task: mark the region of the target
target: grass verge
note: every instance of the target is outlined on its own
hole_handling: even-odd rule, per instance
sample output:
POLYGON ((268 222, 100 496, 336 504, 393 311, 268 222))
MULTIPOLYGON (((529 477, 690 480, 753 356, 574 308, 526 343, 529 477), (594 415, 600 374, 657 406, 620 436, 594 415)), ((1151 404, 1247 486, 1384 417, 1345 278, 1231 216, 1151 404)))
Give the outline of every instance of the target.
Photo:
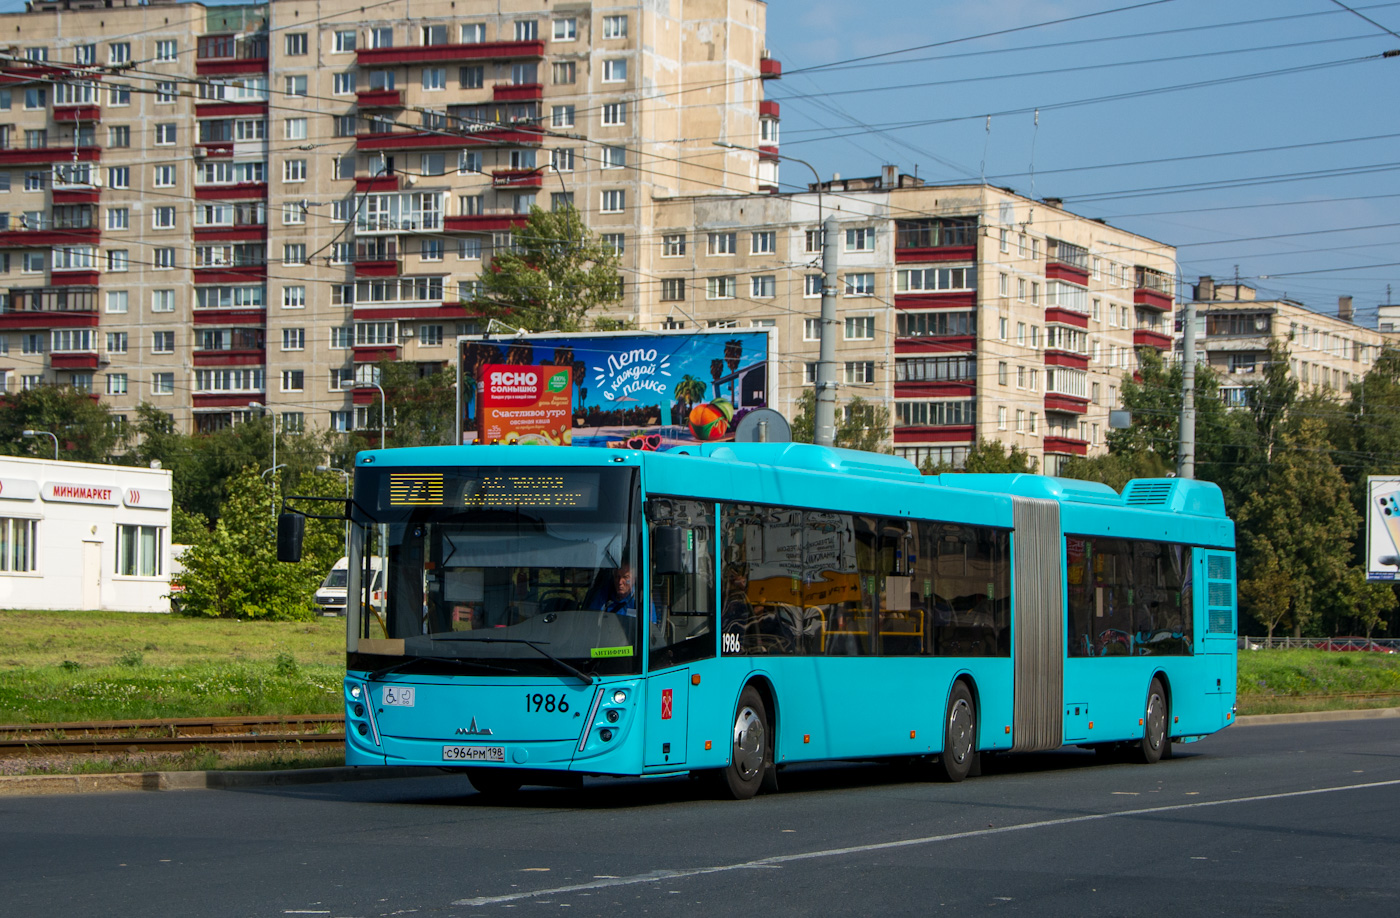
POLYGON ((1400 699, 1381 697, 1364 698, 1350 697, 1360 695, 1382 696, 1400 692, 1400 655, 1366 652, 1335 652, 1307 649, 1242 651, 1239 656, 1237 684, 1240 715, 1335 710, 1400 706, 1400 699))

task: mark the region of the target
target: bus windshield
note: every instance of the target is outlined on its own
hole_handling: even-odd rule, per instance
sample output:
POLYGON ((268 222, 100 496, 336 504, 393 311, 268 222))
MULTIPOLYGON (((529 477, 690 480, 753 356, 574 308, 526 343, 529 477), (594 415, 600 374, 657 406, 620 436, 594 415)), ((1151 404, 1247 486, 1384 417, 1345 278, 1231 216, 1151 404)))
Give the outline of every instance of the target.
POLYGON ((518 468, 414 469, 361 467, 356 475, 356 530, 350 563, 359 575, 358 653, 397 659, 363 661, 372 669, 418 660, 466 673, 475 660, 485 672, 627 674, 640 671, 638 597, 642 590, 639 554, 640 506, 635 471, 617 468, 518 468), (367 572, 381 567, 386 574, 381 586, 372 584, 367 572))

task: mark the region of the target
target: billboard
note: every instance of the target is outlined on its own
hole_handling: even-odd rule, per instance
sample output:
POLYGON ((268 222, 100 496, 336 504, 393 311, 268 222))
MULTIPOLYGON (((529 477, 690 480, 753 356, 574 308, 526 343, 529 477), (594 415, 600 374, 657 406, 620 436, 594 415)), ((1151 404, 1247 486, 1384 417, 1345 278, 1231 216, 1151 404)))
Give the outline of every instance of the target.
POLYGON ((462 443, 493 441, 483 437, 483 375, 490 368, 535 368, 547 375, 551 367, 571 369, 572 403, 569 430, 570 445, 655 450, 732 439, 735 423, 749 412, 775 404, 769 363, 773 350, 770 329, 713 329, 702 331, 589 333, 548 333, 507 336, 468 336, 459 338, 459 429, 462 443))
POLYGON ((572 367, 542 366, 516 366, 496 364, 483 366, 479 381, 479 418, 478 441, 485 443, 512 443, 546 445, 570 445, 572 434, 572 367))
POLYGON ((1400 476, 1368 476, 1367 484, 1367 579, 1374 581, 1391 581, 1400 579, 1400 476))

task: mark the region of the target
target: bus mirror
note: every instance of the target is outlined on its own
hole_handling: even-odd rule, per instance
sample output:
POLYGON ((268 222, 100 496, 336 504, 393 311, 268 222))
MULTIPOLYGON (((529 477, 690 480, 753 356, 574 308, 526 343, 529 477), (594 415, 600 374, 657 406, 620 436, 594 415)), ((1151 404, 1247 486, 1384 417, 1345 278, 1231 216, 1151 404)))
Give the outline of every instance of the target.
POLYGON ((301 561, 306 517, 297 513, 285 512, 279 515, 277 525, 277 558, 279 562, 297 563, 301 561))
POLYGON ((652 531, 651 558, 653 572, 657 575, 680 574, 686 573, 684 562, 684 535, 681 527, 671 526, 657 526, 652 531))

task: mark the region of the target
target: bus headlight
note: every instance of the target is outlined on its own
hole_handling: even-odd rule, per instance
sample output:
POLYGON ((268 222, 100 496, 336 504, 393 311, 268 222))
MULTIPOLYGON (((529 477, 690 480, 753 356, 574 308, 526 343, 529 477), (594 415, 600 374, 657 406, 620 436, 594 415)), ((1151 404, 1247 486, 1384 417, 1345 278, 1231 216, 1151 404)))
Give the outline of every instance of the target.
POLYGON ((356 684, 351 686, 349 693, 352 698, 357 700, 361 698, 362 693, 362 689, 360 685, 356 684))
POLYGON ((609 723, 617 723, 620 717, 620 712, 616 709, 608 709, 605 714, 606 718, 609 723))
POLYGON ((627 697, 626 692, 622 690, 618 690, 613 693, 612 699, 614 703, 619 704, 624 703, 627 697))

